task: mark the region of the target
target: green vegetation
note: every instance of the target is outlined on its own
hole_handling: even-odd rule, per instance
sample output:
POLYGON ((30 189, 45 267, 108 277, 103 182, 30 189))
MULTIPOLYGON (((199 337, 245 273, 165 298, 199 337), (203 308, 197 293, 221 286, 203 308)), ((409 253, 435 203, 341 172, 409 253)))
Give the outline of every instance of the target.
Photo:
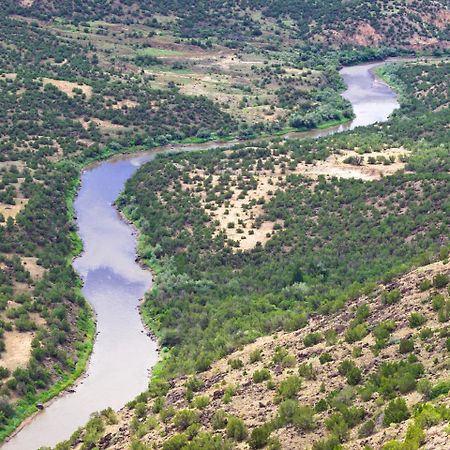
MULTIPOLYGON (((441 1, 396 2, 395 7, 385 2, 298 1, 178 1, 50 1, 20 2, 4 0, 0 20, 0 354, 7 355, 6 338, 10 332, 33 337, 29 362, 11 370, 0 365, 0 440, 9 434, 23 419, 81 375, 91 350, 94 328, 91 311, 81 295, 79 279, 71 267, 71 259, 83 249, 73 226, 73 200, 82 166, 117 153, 181 142, 202 142, 213 139, 248 138, 343 123, 352 117, 351 105, 339 95, 344 87, 337 70, 341 65, 406 53, 437 38, 442 44, 426 50, 444 55, 449 30, 440 24, 441 1), (397 26, 398 19, 408 16, 407 25, 397 26)), ((129 183, 118 204, 143 233, 139 252, 149 265, 159 268, 154 289, 147 297, 142 311, 167 351, 147 394, 155 400, 149 409, 146 395, 133 403, 131 449, 148 448, 139 439, 157 426, 158 419, 179 431, 164 442, 163 449, 232 448, 231 441, 247 441, 251 448, 279 448, 279 442, 269 436, 278 427, 288 424, 305 433, 317 426, 313 409, 296 402, 303 383, 315 381, 316 369, 307 362, 298 367, 297 356, 279 345, 264 368, 255 369, 265 355, 257 349, 250 356, 250 381, 274 391, 280 417, 249 431, 242 419, 217 412, 214 429, 225 429, 227 438, 199 431, 202 415, 216 398, 200 394, 205 384, 197 377, 190 377, 182 393, 186 406, 177 411, 165 401, 170 377, 207 371, 213 362, 262 335, 305 328, 311 314, 332 314, 361 293, 370 294, 375 282, 388 281, 414 264, 425 262, 440 251, 448 254, 449 142, 447 85, 448 63, 426 63, 383 67, 379 73, 401 90, 403 106, 388 122, 319 140, 287 141, 278 138, 223 150, 161 157, 145 167, 129 183), (363 154, 389 148, 408 148, 405 172, 367 182, 351 179, 309 179, 293 170, 299 165, 317 164, 342 151, 353 150, 359 154, 345 159, 346 164, 360 163, 363 154), (261 186, 257 176, 262 170, 274 175, 270 192, 242 206, 259 210, 250 226, 240 216, 226 221, 226 228, 250 236, 271 224, 262 242, 243 252, 240 237, 228 237, 211 214, 222 208, 230 215, 232 192, 239 190, 244 201, 246 193, 261 186), (278 383, 274 374, 286 370, 291 374, 278 383)), ((448 392, 448 382, 425 383, 422 366, 413 359, 418 342, 426 344, 438 331, 424 328, 426 317, 413 312, 408 320, 416 335, 400 340, 398 354, 408 360, 383 365, 368 378, 360 369, 361 343, 354 347, 353 360, 338 361, 336 367, 351 389, 361 389, 361 398, 378 391, 386 400, 417 388, 430 400, 448 392)), ((318 400, 317 411, 333 410, 325 423, 332 436, 313 448, 337 448, 363 419, 363 414, 336 394, 318 400)), ((374 354, 389 345, 397 324, 389 320, 370 327, 371 311, 363 304, 340 338, 347 343, 359 342, 371 333, 376 339, 374 354)), ((450 302, 440 291, 449 284, 448 274, 442 273, 420 283, 441 324, 449 322, 450 302)), ((96 447, 107 424, 116 420, 110 411, 93 416, 84 431, 82 448, 96 447)), ((334 345, 338 334, 333 330, 310 332, 302 339, 305 349, 334 345)), ((389 285, 380 301, 392 308, 403 299, 399 287, 389 285)), ((406 417, 401 405, 394 400, 386 407, 386 419, 406 417)), ((240 387, 232 384, 223 387, 222 406, 232 403, 240 387)), ((248 371, 244 359, 231 358, 228 366, 237 376, 248 371)), ((374 424, 368 420, 358 431, 363 437, 372 434, 374 424)), ((332 366, 328 349, 318 357, 324 369, 332 366)), ((396 160, 379 156, 370 163, 391 164, 396 160)), ((420 430, 412 428, 408 439, 419 442, 420 430)), ((449 349, 448 333, 439 337, 449 349)))

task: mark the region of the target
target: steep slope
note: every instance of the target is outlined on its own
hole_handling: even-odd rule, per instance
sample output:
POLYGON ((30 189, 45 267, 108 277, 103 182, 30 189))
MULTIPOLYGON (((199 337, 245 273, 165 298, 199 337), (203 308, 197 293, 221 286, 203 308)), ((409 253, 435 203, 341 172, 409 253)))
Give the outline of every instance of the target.
MULTIPOLYGON (((448 322, 450 302, 448 284, 450 265, 448 261, 433 263, 410 272, 348 303, 341 311, 329 316, 313 315, 305 327, 293 333, 277 333, 261 338, 213 364, 209 370, 195 377, 174 379, 170 386, 152 385, 149 394, 144 394, 117 415, 117 423, 105 424, 97 440, 100 449, 146 448, 262 448, 269 441, 269 447, 286 449, 333 448, 340 442, 350 449, 370 448, 381 449, 389 440, 407 440, 413 449, 417 442, 427 448, 444 448, 448 438, 446 427, 450 418, 449 379, 449 347, 448 322), (213 436, 220 436, 222 444, 212 445, 213 436), (199 443, 203 432, 211 434, 202 438, 208 445, 199 443), (141 444, 130 444, 138 438, 141 444)), ((73 440, 71 448, 77 448, 87 434, 82 433, 73 440)))

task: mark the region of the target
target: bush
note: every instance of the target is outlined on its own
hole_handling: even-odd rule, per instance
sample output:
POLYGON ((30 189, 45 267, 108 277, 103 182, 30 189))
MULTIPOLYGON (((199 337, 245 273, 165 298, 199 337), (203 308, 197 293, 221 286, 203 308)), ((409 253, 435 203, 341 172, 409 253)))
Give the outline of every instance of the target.
POLYGON ((240 369, 244 366, 243 361, 239 359, 232 359, 228 361, 228 363, 231 367, 231 368, 235 370, 240 369))
POLYGON ((300 406, 296 412, 293 418, 293 423, 296 428, 302 431, 309 431, 315 429, 314 411, 311 407, 307 406, 300 406))
POLYGON ((279 364, 283 366, 284 367, 291 367, 296 364, 296 360, 293 356, 289 355, 288 351, 282 347, 278 346, 277 346, 274 352, 273 358, 272 359, 272 363, 275 365, 279 364))
POLYGON ((432 284, 431 280, 427 279, 423 279, 419 284, 419 289, 422 293, 423 292, 431 288, 432 284))
POLYGON ((304 378, 309 380, 317 378, 316 377, 316 373, 312 363, 308 364, 306 363, 302 363, 304 364, 300 364, 298 371, 300 376, 304 378))
POLYGON ((353 343, 359 341, 365 337, 368 333, 368 330, 366 325, 361 323, 347 329, 346 333, 345 334, 345 338, 348 343, 353 343))
POLYGON ((373 432, 375 428, 375 423, 373 420, 369 420, 363 424, 360 428, 358 432, 358 437, 361 438, 366 438, 373 434, 373 432))
POLYGON ((321 333, 317 332, 313 333, 309 333, 308 335, 306 335, 303 341, 305 347, 309 347, 317 344, 322 340, 322 336, 321 333))
POLYGON ((165 450, 180 450, 188 443, 188 439, 186 435, 182 434, 177 434, 172 437, 163 443, 162 449, 165 450))
POLYGON ((256 383, 260 383, 264 381, 269 380, 271 377, 270 371, 268 369, 264 368, 263 369, 257 370, 253 373, 253 382, 256 383))
POLYGON ((242 441, 246 439, 248 433, 247 428, 244 422, 240 419, 230 415, 226 429, 227 436, 238 442, 242 441))
POLYGON ((325 364, 332 361, 333 359, 330 353, 326 352, 320 355, 319 360, 321 364, 325 364))
POLYGON ((315 442, 312 447, 312 450, 340 450, 343 448, 340 444, 340 440, 335 436, 331 436, 327 438, 322 440, 320 440, 315 442))
POLYGON ((412 312, 414 313, 411 313, 408 320, 409 322, 410 327, 415 328, 417 328, 423 325, 427 320, 425 316, 419 313, 418 313, 412 312))
POLYGON ((185 387, 190 390, 194 392, 196 392, 200 390, 204 386, 204 382, 198 378, 194 376, 194 377, 189 378, 187 382, 185 383, 185 387))
POLYGON ((282 400, 291 399, 295 397, 301 387, 301 379, 297 376, 293 375, 282 381, 281 382, 278 388, 278 398, 282 400))
POLYGON ((345 360, 338 365, 338 370, 341 375, 346 376, 348 384, 352 385, 352 386, 356 385, 360 383, 362 378, 361 370, 357 367, 353 361, 349 360, 345 360))
POLYGON ((405 338, 405 339, 400 340, 399 347, 399 352, 403 354, 412 352, 413 350, 414 352, 414 341, 411 337, 410 339, 405 338))
POLYGON ((338 439, 340 443, 344 442, 348 440, 349 434, 349 428, 343 416, 339 413, 335 413, 325 420, 325 425, 328 430, 338 439))
POLYGON ((199 420, 198 415, 195 411, 186 409, 177 412, 174 418, 174 423, 175 427, 182 431, 185 430, 191 425, 195 423, 198 423, 199 420))
POLYGON ((268 424, 264 424, 263 426, 257 427, 253 429, 249 440, 249 444, 250 448, 254 449, 258 449, 262 448, 266 446, 269 438, 272 431, 272 427, 268 424))
POLYGON ((405 399, 399 398, 391 401, 386 408, 384 413, 383 424, 388 427, 391 423, 399 423, 409 418, 410 415, 406 404, 405 399))
POLYGON ((254 364, 252 363, 258 362, 262 360, 262 353, 260 349, 256 349, 250 353, 250 363, 254 364))
POLYGON ((437 275, 433 277, 433 286, 438 289, 444 288, 449 282, 449 277, 447 274, 443 273, 439 274, 437 274, 437 275))
POLYGON ((386 305, 391 305, 396 303, 400 300, 401 296, 400 290, 398 289, 394 289, 394 290, 382 293, 381 299, 382 303, 386 305))
POLYGON ((222 410, 216 410, 211 420, 212 427, 216 430, 225 428, 225 427, 227 423, 227 414, 222 410))
POLYGON ((0 379, 3 379, 9 377, 10 373, 9 369, 2 366, 0 366, 0 379))
POLYGON ((204 395, 205 396, 199 396, 195 398, 194 399, 192 403, 194 407, 198 409, 202 409, 206 408, 209 404, 210 401, 208 396, 204 395))
POLYGON ((320 413, 326 411, 328 408, 328 404, 325 399, 321 399, 315 404, 314 408, 317 413, 320 413))
POLYGON ((432 384, 429 380, 425 379, 421 379, 417 384, 417 391, 423 395, 425 399, 429 399, 431 395, 432 389, 432 384))

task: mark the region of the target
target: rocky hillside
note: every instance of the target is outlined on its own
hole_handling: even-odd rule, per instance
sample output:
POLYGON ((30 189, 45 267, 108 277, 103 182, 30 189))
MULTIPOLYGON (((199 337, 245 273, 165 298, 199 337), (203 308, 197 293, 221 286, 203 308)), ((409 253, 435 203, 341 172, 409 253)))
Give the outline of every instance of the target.
POLYGON ((117 415, 108 410, 92 418, 86 429, 75 434, 70 443, 61 444, 61 448, 90 448, 94 445, 101 449, 226 449, 230 448, 335 449, 343 445, 349 449, 445 448, 448 438, 450 413, 448 352, 450 348, 448 321, 450 312, 449 285, 450 265, 447 260, 418 268, 351 301, 341 310, 330 316, 311 316, 307 326, 296 332, 275 334, 261 338, 215 363, 205 372, 196 376, 176 378, 170 385, 155 381, 147 393, 141 395, 117 415))

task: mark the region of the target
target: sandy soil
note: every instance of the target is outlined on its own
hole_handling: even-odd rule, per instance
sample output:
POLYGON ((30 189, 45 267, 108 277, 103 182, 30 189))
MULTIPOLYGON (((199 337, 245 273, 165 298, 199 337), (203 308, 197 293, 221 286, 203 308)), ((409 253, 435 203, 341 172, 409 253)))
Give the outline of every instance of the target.
POLYGON ((22 257, 21 260, 23 265, 27 271, 29 271, 31 276, 34 281, 41 279, 45 271, 45 269, 37 264, 37 258, 35 257, 22 257))
POLYGON ((19 367, 25 366, 28 362, 31 355, 31 345, 33 338, 33 333, 22 333, 15 331, 5 332, 5 339, 6 351, 1 354, 0 360, 0 364, 12 371, 19 367))
POLYGON ((63 80, 59 80, 47 78, 43 78, 42 80, 44 84, 50 84, 54 86, 66 94, 70 97, 75 97, 74 89, 79 89, 85 94, 87 99, 91 98, 93 91, 91 86, 87 85, 80 84, 63 80))
POLYGON ((5 218, 6 219, 10 217, 15 218, 18 213, 23 209, 28 202, 28 199, 15 199, 16 204, 14 205, 4 204, 0 204, 0 212, 5 218))

